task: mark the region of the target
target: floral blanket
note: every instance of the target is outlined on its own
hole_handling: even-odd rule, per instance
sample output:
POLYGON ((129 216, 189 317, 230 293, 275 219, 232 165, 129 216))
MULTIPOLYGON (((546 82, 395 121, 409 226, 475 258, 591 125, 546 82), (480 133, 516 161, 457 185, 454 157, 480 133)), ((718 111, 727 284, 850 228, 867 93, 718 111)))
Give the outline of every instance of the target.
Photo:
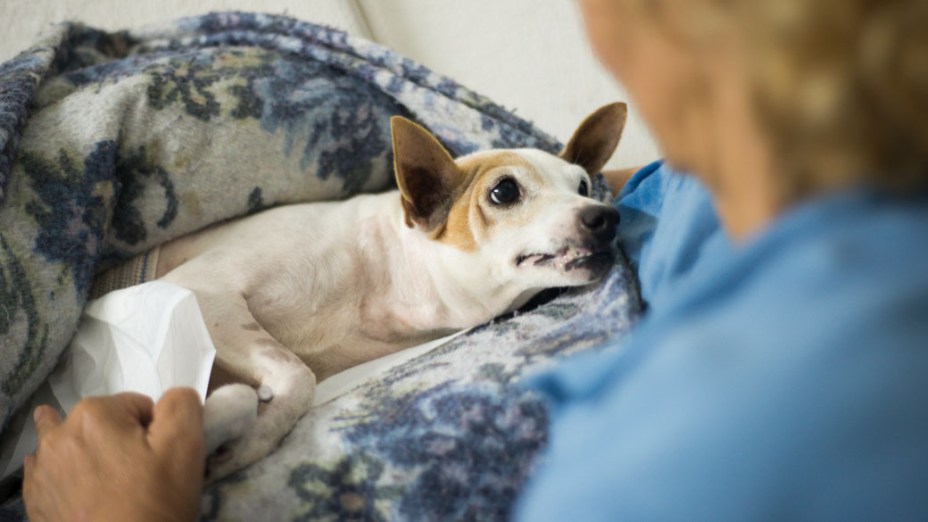
MULTIPOLYGON (((74 332, 95 275, 169 240, 211 224, 279 204, 341 198, 391 187, 393 177, 388 118, 398 113, 426 125, 455 155, 492 147, 534 147, 557 152, 561 144, 525 121, 458 84, 380 46, 333 29, 277 16, 221 12, 146 31, 109 33, 74 24, 59 26, 26 52, 0 66, 0 429, 6 428, 11 417, 50 372, 74 332)), ((447 520, 504 518, 545 437, 545 405, 518 384, 523 376, 565 354, 592 347, 626 331, 640 309, 629 269, 623 260, 598 287, 551 295, 541 304, 468 333, 312 410, 269 458, 204 492, 203 518, 338 520, 447 520)))

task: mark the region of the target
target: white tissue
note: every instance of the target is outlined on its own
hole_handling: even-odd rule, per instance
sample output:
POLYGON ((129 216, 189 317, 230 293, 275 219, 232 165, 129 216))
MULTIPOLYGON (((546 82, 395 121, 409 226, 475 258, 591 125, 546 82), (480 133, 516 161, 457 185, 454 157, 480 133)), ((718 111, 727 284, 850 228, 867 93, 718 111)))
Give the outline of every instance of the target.
MULTIPOLYGON (((59 411, 69 412, 81 398, 132 391, 147 395, 156 401, 167 389, 178 386, 194 387, 204 400, 215 352, 194 295, 186 289, 160 280, 112 292, 96 300, 89 302, 84 311, 77 333, 63 355, 59 364, 28 406, 30 410, 38 404, 56 400, 59 411)), ((25 424, 10 458, 0 466, 4 478, 19 468, 25 455, 35 450, 37 440, 31 418, 25 424)))

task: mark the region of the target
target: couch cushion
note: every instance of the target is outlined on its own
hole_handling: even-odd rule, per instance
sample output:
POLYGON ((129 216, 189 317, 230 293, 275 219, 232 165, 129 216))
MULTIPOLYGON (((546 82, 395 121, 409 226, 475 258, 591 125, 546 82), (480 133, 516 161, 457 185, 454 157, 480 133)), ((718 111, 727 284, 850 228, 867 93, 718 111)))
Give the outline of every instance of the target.
MULTIPOLYGON (((473 0, 466 2, 436 2, 429 0, 357 0, 375 40, 419 61, 430 68, 451 77, 498 102, 565 142, 582 119, 599 106, 618 100, 628 101, 627 95, 597 61, 589 47, 576 3, 562 0, 473 0)), ((643 165, 658 158, 657 147, 632 107, 623 139, 608 168, 643 165)))

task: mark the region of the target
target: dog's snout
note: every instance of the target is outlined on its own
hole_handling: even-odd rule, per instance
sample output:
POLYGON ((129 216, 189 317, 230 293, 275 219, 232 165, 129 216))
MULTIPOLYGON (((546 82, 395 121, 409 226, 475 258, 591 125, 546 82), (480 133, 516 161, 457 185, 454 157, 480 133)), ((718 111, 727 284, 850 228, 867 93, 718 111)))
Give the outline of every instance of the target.
POLYGON ((610 240, 615 237, 616 232, 615 228, 619 221, 619 214, 617 210, 609 206, 591 206, 582 210, 579 217, 581 225, 598 239, 603 240, 610 240))

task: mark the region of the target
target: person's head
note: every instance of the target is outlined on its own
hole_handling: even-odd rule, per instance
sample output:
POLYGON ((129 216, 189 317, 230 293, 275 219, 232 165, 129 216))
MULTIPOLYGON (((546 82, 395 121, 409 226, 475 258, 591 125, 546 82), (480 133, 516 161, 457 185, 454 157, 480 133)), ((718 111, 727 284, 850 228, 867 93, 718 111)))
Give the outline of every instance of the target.
POLYGON ((809 196, 865 181, 893 189, 907 190, 928 185, 928 4, 925 0, 580 0, 592 44, 606 66, 616 75, 655 134, 669 162, 694 172, 716 190, 727 190, 719 178, 727 167, 755 163, 775 174, 773 206, 780 209, 809 196), (748 146, 732 161, 732 149, 748 146), (750 147, 751 142, 761 143, 761 151, 750 147))

